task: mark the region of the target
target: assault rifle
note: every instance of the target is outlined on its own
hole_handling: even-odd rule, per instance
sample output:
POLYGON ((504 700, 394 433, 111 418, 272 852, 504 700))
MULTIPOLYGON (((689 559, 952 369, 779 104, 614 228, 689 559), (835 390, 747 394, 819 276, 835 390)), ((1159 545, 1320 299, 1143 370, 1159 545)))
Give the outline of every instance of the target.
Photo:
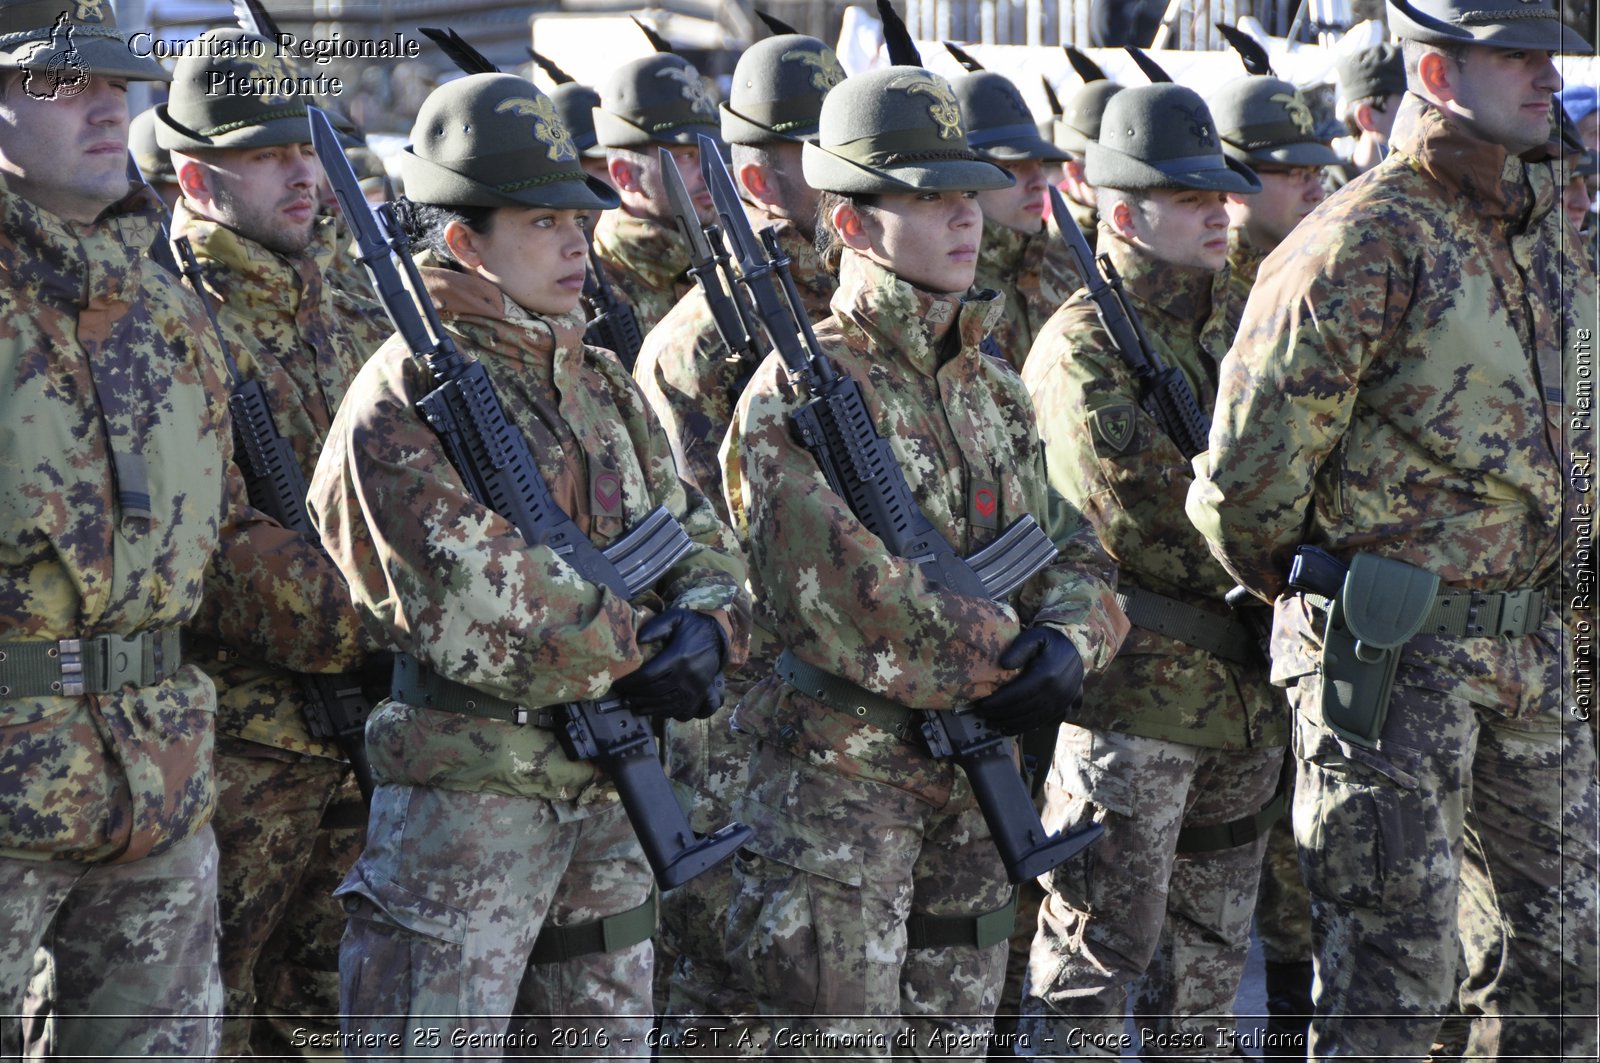
MULTIPOLYGON (((229 407, 235 446, 235 461, 241 471, 251 505, 320 548, 320 540, 306 510, 307 485, 291 445, 278 431, 260 379, 243 379, 203 285, 200 268, 187 236, 171 242, 182 259, 181 273, 188 278, 205 309, 220 348, 230 380, 229 407)), ((314 674, 295 673, 302 689, 302 715, 311 738, 332 741, 348 760, 364 800, 370 804, 374 783, 364 741, 364 727, 372 708, 359 673, 314 674)))
POLYGON ((1070 214, 1058 189, 1049 188, 1053 215, 1101 322, 1122 358, 1134 373, 1142 387, 1141 407, 1162 426, 1187 460, 1208 447, 1209 425, 1187 380, 1177 368, 1166 366, 1150 343, 1138 315, 1127 303, 1119 274, 1106 254, 1097 259, 1070 214))
MULTIPOLYGON (((655 583, 671 565, 692 549, 692 540, 664 506, 658 506, 634 528, 603 550, 595 546, 557 504, 520 430, 508 419, 482 363, 463 357, 443 328, 409 253, 409 245, 388 204, 371 211, 324 112, 309 107, 312 142, 357 242, 360 260, 392 321, 414 356, 423 361, 437 386, 416 404, 475 499, 512 523, 530 544, 548 546, 587 580, 631 600, 655 583)), ((750 828, 735 822, 704 838, 695 834, 664 775, 651 729, 619 696, 562 704, 559 736, 570 757, 594 761, 610 775, 660 886, 669 889, 722 862, 751 836, 750 828)))
POLYGON ((630 373, 637 359, 643 339, 635 313, 627 301, 619 297, 606 277, 603 265, 595 251, 591 240, 588 251, 589 267, 585 275, 582 297, 591 315, 585 334, 585 342, 613 351, 630 373))
MULTIPOLYGON (((1054 559, 1058 549, 1030 514, 1017 519, 990 544, 970 557, 961 557, 922 513, 886 439, 878 435, 857 382, 837 370, 819 346, 774 231, 769 227, 757 237, 743 211, 735 186, 712 141, 700 137, 702 171, 739 264, 741 278, 768 336, 794 380, 805 380, 811 399, 793 415, 803 443, 813 454, 831 489, 847 502, 853 514, 897 556, 916 562, 932 583, 965 595, 1002 599, 1054 559)), ((1098 823, 1069 834, 1047 834, 1015 764, 1013 739, 990 728, 972 708, 920 712, 921 732, 933 757, 953 760, 966 773, 1012 883, 1042 874, 1082 851, 1103 832, 1098 823)))

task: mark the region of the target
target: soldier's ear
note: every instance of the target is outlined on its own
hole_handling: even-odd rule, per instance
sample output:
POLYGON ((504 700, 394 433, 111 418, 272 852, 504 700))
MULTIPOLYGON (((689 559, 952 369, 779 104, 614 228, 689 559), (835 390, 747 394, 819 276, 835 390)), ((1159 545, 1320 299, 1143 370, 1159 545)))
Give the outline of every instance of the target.
POLYGON ((479 245, 479 235, 460 219, 453 219, 446 223, 442 233, 443 242, 452 255, 469 271, 478 269, 483 263, 482 249, 479 245))
POLYGON ((757 199, 766 202, 772 194, 772 188, 765 167, 752 162, 747 162, 738 167, 736 175, 739 184, 757 199))
POLYGON ((1436 102, 1445 103, 1453 102, 1457 96, 1457 83, 1461 70, 1455 59, 1434 48, 1428 48, 1420 55, 1417 66, 1417 77, 1426 94, 1436 102))
POLYGON ((640 190, 639 176, 636 168, 629 160, 613 156, 607 159, 607 168, 611 183, 618 191, 636 192, 640 190))
POLYGON ((216 199, 211 171, 196 159, 173 151, 170 156, 176 172, 179 187, 184 197, 193 203, 207 205, 216 199))
POLYGON ((1118 198, 1114 204, 1110 215, 1108 219, 1114 231, 1125 238, 1131 240, 1137 238, 1138 232, 1134 224, 1132 205, 1125 199, 1118 198))
POLYGON ((847 201, 834 204, 830 217, 830 221, 841 242, 852 250, 863 251, 870 249, 871 245, 862 215, 855 205, 847 201))

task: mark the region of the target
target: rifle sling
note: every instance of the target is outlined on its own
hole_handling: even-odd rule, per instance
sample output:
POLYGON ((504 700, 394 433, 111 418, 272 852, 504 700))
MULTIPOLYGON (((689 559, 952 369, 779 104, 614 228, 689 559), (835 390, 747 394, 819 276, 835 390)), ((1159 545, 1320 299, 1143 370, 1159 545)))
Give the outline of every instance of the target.
POLYGON ((554 707, 527 706, 504 700, 441 676, 409 654, 396 652, 390 696, 398 702, 413 706, 468 715, 516 725, 555 729, 559 718, 554 707))

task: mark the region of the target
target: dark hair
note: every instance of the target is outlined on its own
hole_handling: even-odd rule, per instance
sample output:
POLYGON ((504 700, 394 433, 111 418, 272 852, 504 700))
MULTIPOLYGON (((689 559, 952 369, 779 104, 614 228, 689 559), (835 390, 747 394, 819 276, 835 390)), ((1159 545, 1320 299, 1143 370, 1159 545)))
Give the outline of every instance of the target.
POLYGON ((392 205, 397 222, 415 248, 432 251, 443 263, 452 266, 457 265, 455 257, 446 244, 444 234, 446 227, 453 221, 459 221, 476 233, 483 235, 491 231, 496 208, 483 206, 445 206, 416 202, 402 195, 392 205))
POLYGON ((880 200, 877 194, 859 193, 848 194, 823 190, 818 195, 815 246, 825 269, 832 273, 838 274, 844 245, 833 225, 831 219, 835 208, 841 205, 850 205, 858 210, 874 208, 880 200))

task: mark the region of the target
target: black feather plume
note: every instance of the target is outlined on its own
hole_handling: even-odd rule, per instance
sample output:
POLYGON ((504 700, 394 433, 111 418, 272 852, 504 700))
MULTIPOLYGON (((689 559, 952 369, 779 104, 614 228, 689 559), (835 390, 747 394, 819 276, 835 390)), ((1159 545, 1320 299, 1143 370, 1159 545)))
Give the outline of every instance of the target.
POLYGON ((1057 94, 1049 79, 1041 75, 1041 80, 1051 114, 1055 119, 1063 116, 1063 107, 1057 94))
POLYGON ((470 74, 500 72, 498 66, 490 61, 456 33, 453 29, 448 31, 430 27, 418 27, 419 32, 436 43, 445 54, 449 58, 465 73, 470 74))
POLYGON ((635 16, 629 15, 630 18, 646 37, 657 53, 674 54, 674 49, 670 42, 653 29, 642 22, 635 16))
POLYGON ((1216 28, 1239 54, 1247 73, 1256 76, 1273 76, 1268 54, 1252 36, 1234 27, 1218 22, 1216 28))
POLYGON ((232 8, 239 25, 247 32, 260 36, 275 42, 280 34, 280 29, 259 0, 233 0, 232 8))
POLYGON ((1104 70, 1089 57, 1070 44, 1064 44, 1063 47, 1070 64, 1079 77, 1085 84, 1099 80, 1109 80, 1104 70))
POLYGON ((877 9, 882 23, 886 49, 892 65, 922 66, 923 62, 903 19, 895 10, 890 0, 877 0, 877 9))
POLYGON ((758 8, 754 10, 756 15, 774 35, 799 35, 800 31, 784 22, 758 8))
POLYGON ((984 67, 971 55, 953 43, 945 41, 944 46, 952 57, 967 71, 971 73, 983 71, 984 67))
POLYGON ((529 46, 528 52, 533 62, 557 85, 572 83, 576 80, 551 60, 529 46))
POLYGON ((1151 83, 1169 83, 1173 80, 1168 73, 1164 70, 1140 48, 1133 46, 1125 46, 1125 50, 1144 73, 1151 83))

